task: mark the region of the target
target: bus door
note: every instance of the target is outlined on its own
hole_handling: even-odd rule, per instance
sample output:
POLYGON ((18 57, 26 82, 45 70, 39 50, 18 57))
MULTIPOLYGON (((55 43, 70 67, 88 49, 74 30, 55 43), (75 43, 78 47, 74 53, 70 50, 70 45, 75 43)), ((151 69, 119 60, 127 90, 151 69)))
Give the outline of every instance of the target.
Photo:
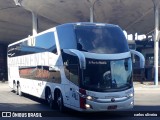
POLYGON ((79 107, 79 95, 77 91, 78 91, 78 87, 76 86, 72 83, 70 83, 70 93, 69 91, 70 95, 70 104, 75 107, 79 107))

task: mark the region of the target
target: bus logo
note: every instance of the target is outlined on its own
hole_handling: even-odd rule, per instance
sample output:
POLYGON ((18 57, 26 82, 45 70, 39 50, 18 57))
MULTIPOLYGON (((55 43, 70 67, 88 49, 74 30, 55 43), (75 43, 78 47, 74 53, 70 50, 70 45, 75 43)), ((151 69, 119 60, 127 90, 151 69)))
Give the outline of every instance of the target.
POLYGON ((115 99, 113 98, 111 98, 111 102, 115 102, 115 99))

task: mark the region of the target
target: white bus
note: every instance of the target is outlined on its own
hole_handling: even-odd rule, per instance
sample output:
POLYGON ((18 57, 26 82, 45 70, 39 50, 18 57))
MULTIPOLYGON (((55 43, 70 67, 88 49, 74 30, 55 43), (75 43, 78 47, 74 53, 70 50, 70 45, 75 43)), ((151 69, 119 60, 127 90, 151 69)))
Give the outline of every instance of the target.
POLYGON ((132 67, 131 54, 129 50, 127 41, 120 27, 116 25, 99 23, 68 23, 50 29, 38 34, 16 42, 9 45, 8 48, 8 73, 9 85, 17 94, 22 95, 22 93, 26 93, 46 100, 50 107, 57 106, 61 112, 67 107, 79 111, 104 111, 129 109, 133 108, 134 102, 134 92, 132 78, 132 67))

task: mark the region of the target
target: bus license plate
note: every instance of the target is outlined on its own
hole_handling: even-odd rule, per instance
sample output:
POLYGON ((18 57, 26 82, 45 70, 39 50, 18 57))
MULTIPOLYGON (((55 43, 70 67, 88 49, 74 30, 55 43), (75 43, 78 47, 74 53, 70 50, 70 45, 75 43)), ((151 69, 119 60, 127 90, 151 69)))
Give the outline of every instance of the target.
POLYGON ((113 106, 108 106, 108 110, 113 110, 117 109, 117 105, 111 105, 113 106))

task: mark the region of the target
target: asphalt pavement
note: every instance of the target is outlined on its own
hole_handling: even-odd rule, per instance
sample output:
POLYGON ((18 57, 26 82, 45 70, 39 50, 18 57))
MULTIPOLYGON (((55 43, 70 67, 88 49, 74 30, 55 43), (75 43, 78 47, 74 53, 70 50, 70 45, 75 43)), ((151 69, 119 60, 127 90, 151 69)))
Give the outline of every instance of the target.
POLYGON ((143 82, 133 82, 135 92, 137 90, 147 90, 145 91, 152 90, 150 91, 155 90, 160 90, 160 81, 158 86, 154 84, 154 81, 145 81, 143 82))
MULTIPOLYGON (((152 119, 156 120, 160 119, 160 85, 158 86, 156 86, 151 83, 146 83, 146 82, 142 84, 139 82, 134 82, 135 97, 134 106, 133 110, 131 110, 131 113, 135 113, 134 114, 130 114, 131 116, 125 117, 121 115, 117 114, 114 113, 113 115, 109 113, 109 115, 106 114, 108 113, 100 114, 96 113, 92 114, 87 114, 85 115, 90 117, 84 117, 85 114, 83 114, 83 118, 76 115, 76 112, 71 111, 71 112, 64 114, 65 113, 61 113, 57 110, 52 110, 41 100, 31 96, 26 95, 21 97, 16 95, 12 92, 7 83, 8 82, 0 82, 0 111, 22 111, 20 112, 27 111, 42 111, 51 112, 51 114, 55 114, 55 118, 51 117, 45 118, 47 117, 42 118, 38 118, 38 120, 42 120, 42 119, 46 120, 50 119, 59 120, 69 119, 67 120, 84 120, 84 118, 88 120, 89 119, 95 119, 99 120, 100 118, 106 120, 114 119, 121 120, 121 119, 126 120, 130 119, 131 120, 139 120, 143 119, 148 120, 152 119), (156 115, 156 113, 159 117, 143 116, 139 117, 141 115, 156 115), (64 116, 65 117, 60 117, 60 116, 64 116), (133 117, 134 115, 136 116, 134 117, 133 117)), ((17 120, 20 118, 11 118, 17 120)), ((30 120, 30 118, 26 118, 24 119, 30 120)), ((7 119, 8 120, 7 118, 3 118, 3 119, 7 119)), ((2 119, 1 117, 0 120, 2 119)))

